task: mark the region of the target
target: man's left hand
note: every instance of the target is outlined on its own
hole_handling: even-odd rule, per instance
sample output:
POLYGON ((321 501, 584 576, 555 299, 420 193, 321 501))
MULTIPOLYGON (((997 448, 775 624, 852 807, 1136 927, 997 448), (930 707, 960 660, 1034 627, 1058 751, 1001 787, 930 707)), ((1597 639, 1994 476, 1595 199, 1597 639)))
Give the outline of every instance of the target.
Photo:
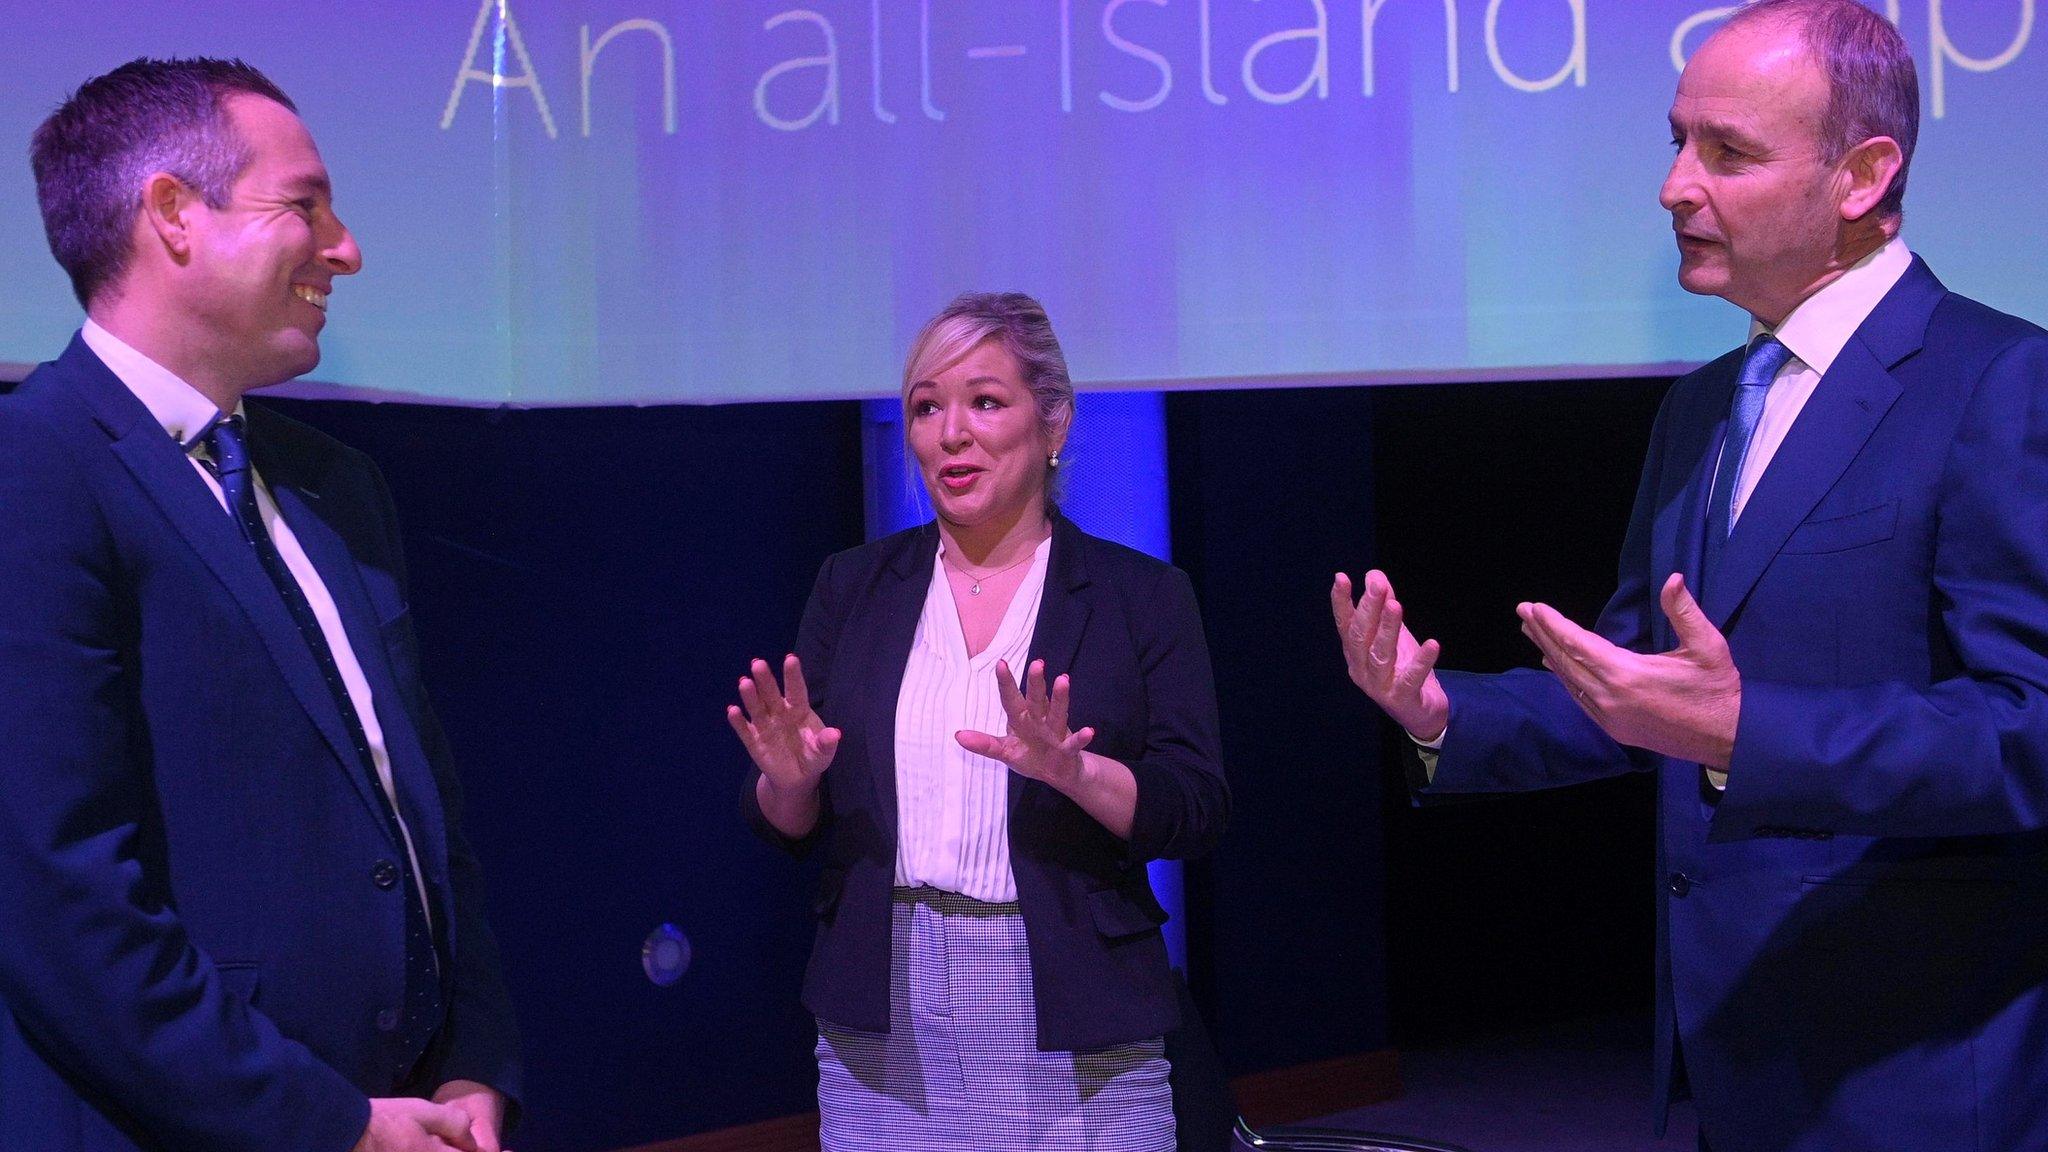
POLYGON ((506 1099, 498 1091, 478 1082, 463 1080, 452 1080, 442 1085, 433 1095, 433 1102, 460 1108, 471 1117, 471 1133, 479 1152, 503 1152, 500 1141, 506 1099))
POLYGON ((1525 603, 1517 606, 1523 632, 1542 650, 1544 665, 1557 675, 1590 718, 1618 742, 1725 771, 1731 759, 1741 704, 1741 681, 1724 637, 1709 621, 1685 587, 1682 576, 1674 573, 1665 583, 1659 600, 1678 637, 1678 647, 1666 653, 1646 655, 1628 651, 1577 625, 1547 605, 1525 603))

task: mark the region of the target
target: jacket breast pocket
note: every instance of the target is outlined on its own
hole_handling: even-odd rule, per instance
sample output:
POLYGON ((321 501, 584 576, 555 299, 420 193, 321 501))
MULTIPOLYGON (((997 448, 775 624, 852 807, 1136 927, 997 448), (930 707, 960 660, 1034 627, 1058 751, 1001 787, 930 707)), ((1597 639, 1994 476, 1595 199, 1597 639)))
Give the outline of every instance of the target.
POLYGON ((1897 499, 1853 513, 1805 522, 1795 529, 1782 550, 1786 554, 1822 554, 1846 551, 1891 539, 1896 529, 1899 503, 1897 499))

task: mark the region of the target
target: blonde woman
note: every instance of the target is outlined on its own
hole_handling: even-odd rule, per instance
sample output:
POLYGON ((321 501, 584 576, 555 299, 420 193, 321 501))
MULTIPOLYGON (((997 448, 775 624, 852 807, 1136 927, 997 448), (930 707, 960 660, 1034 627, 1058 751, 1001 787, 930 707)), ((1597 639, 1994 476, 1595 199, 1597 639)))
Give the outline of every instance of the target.
POLYGON ((916 338, 903 381, 906 439, 937 516, 933 522, 831 557, 820 572, 792 653, 777 670, 755 660, 727 716, 755 763, 744 792, 748 816, 771 841, 827 855, 815 905, 820 923, 802 997, 817 1017, 822 1145, 828 1150, 1112 1148, 1125 1152, 1171 1152, 1175 1133, 1161 1041, 1178 1014, 1146 860, 1199 855, 1215 843, 1228 815, 1209 662, 1191 587, 1183 573, 1145 555, 1086 534, 1058 514, 1050 496, 1075 409, 1064 357, 1042 307, 1023 294, 972 294, 956 300, 916 338))

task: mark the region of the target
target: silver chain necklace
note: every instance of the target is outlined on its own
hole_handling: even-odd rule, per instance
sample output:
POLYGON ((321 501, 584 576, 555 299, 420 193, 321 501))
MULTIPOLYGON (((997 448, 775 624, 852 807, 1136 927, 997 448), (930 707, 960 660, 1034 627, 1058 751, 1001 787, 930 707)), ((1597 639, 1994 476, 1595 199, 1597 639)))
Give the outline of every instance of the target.
POLYGON ((969 591, 969 596, 980 596, 982 589, 982 582, 1001 575, 1035 559, 1037 554, 1035 549, 1023 558, 1006 567, 978 576, 962 566, 947 562, 947 567, 969 578, 972 582, 969 591))

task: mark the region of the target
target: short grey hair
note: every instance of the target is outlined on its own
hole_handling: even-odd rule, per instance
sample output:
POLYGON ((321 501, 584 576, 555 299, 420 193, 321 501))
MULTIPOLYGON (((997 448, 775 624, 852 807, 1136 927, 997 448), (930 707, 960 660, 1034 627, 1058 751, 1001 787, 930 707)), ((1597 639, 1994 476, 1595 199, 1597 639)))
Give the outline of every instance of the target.
POLYGON ((1800 29, 1808 51, 1827 77, 1830 94, 1820 130, 1823 163, 1834 164, 1863 141, 1880 136, 1893 138, 1901 150, 1901 166, 1876 210, 1881 220, 1900 217, 1920 120, 1920 98, 1916 67, 1904 38, 1888 20, 1855 0, 1757 0, 1732 14, 1725 28, 1775 20, 1800 29))
POLYGON ((237 59, 136 59, 85 83, 33 132, 30 155, 45 229, 53 255, 69 276, 79 302, 90 309, 95 297, 122 278, 132 258, 132 236, 144 182, 157 171, 171 174, 197 192, 211 207, 226 205, 234 183, 254 156, 235 130, 225 108, 228 97, 242 93, 269 99, 296 113, 292 100, 259 70, 237 59))
MULTIPOLYGON (((1075 393, 1064 353, 1043 307, 1034 297, 1018 292, 961 294, 925 324, 911 345, 902 381, 901 396, 907 412, 911 390, 917 383, 929 381, 991 338, 999 339, 1019 364, 1024 382, 1032 393, 1041 433, 1051 440, 1069 432, 1073 423, 1075 393)), ((1058 470, 1048 466, 1047 501, 1057 499, 1058 470)))

